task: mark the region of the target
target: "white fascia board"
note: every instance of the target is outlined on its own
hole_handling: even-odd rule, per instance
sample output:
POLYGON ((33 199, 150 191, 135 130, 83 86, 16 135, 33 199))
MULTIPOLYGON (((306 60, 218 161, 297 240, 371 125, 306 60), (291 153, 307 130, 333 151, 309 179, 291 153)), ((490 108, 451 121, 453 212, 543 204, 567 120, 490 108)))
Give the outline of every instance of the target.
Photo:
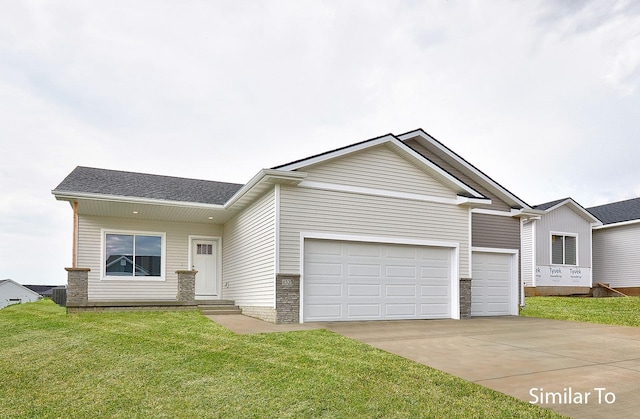
POLYGON ((457 196, 457 197, 456 201, 457 205, 466 205, 470 206, 481 205, 490 205, 493 201, 489 198, 483 197, 485 198, 473 198, 461 196, 457 196))
POLYGON ((332 159, 346 155, 357 151, 362 150, 382 144, 386 143, 395 138, 390 134, 389 134, 384 136, 359 143, 349 146, 344 147, 340 149, 305 159, 279 167, 278 170, 287 171, 291 171, 306 167, 332 159))
POLYGON ((259 172, 246 184, 239 190, 223 205, 226 210, 234 204, 252 189, 263 182, 271 182, 274 184, 291 182, 295 184, 299 183, 307 176, 306 173, 300 172, 290 172, 277 169, 264 169, 259 172))
POLYGON ((79 199, 115 202, 137 203, 144 204, 192 208, 215 209, 224 209, 224 205, 192 202, 174 201, 136 197, 91 193, 69 192, 61 192, 51 191, 57 200, 70 201, 79 199))
POLYGON ((462 182, 409 147, 393 135, 389 134, 381 137, 359 143, 303 160, 279 167, 278 170, 287 171, 291 171, 300 169, 362 150, 384 144, 391 144, 397 150, 420 164, 427 166, 429 169, 435 172, 447 182, 464 191, 478 198, 485 198, 482 194, 462 182))
POLYGON ((629 225, 640 224, 640 219, 635 219, 637 220, 632 220, 614 223, 604 225, 600 225, 592 228, 595 230, 599 230, 616 227, 625 226, 629 225))
POLYGON ((413 138, 419 137, 419 139, 435 146, 455 160, 459 164, 468 170, 488 184, 492 186, 497 193, 517 203, 524 208, 530 208, 527 204, 505 189, 479 170, 471 165, 463 159, 449 150, 422 130, 421 129, 400 135, 398 138, 403 141, 413 138))

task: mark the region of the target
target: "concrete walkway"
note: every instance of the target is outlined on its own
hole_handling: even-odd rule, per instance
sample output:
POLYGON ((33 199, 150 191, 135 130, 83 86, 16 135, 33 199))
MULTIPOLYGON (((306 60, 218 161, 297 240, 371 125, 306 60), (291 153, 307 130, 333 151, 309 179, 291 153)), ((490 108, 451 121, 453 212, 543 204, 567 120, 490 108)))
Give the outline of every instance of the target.
POLYGON ((241 315, 208 317, 237 333, 257 333, 280 332, 325 328, 376 347, 482 385, 575 418, 605 418, 640 417, 640 328, 613 326, 520 317, 475 318, 470 320, 428 320, 316 323, 298 325, 275 325, 241 315))

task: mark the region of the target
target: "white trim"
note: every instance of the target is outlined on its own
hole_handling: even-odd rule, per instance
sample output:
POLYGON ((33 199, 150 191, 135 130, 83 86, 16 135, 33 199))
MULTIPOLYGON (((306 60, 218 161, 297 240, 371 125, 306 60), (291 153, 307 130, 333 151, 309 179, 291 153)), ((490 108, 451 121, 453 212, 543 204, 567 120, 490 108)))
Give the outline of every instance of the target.
MULTIPOLYGON (((281 193, 281 189, 279 184, 276 184, 274 190, 274 197, 275 215, 274 213, 275 218, 274 229, 275 227, 274 236, 274 247, 275 245, 274 254, 274 281, 276 281, 277 276, 280 270, 280 231, 281 193)), ((273 307, 276 307, 277 301, 277 292, 275 292, 276 287, 274 284, 273 307)))
POLYGON ((468 251, 469 255, 468 270, 468 278, 472 278, 472 239, 473 238, 472 231, 472 210, 470 207, 468 214, 468 251))
POLYGON ((509 218, 516 216, 521 214, 516 210, 506 211, 504 211, 495 210, 480 208, 473 208, 472 211, 473 213, 480 214, 498 216, 511 217, 509 218))
MULTIPOLYGON (((511 304, 510 305, 510 315, 518 315, 519 313, 518 309, 519 303, 518 294, 519 290, 518 281, 519 276, 518 273, 518 269, 519 251, 516 249, 498 248, 476 247, 472 247, 472 252, 487 253, 508 254, 512 256, 511 261, 511 271, 512 283, 510 295, 511 304)), ((524 290, 522 290, 523 294, 524 290)))
POLYGON ((199 240, 216 242, 217 248, 217 256, 216 270, 218 280, 217 281, 217 297, 218 299, 222 298, 222 289, 223 291, 222 282, 222 237, 217 236, 188 235, 188 266, 190 270, 194 269, 193 260, 193 252, 192 252, 194 240, 199 240))
POLYGON ((452 158, 457 162, 475 175, 491 185, 498 193, 498 194, 508 198, 517 203, 524 208, 529 208, 529 206, 483 173, 447 148, 421 129, 419 129, 397 136, 401 141, 405 141, 417 137, 432 144, 452 158))
POLYGON ((603 225, 593 227, 594 230, 598 230, 616 227, 618 227, 637 224, 640 223, 640 218, 635 220, 624 221, 620 222, 603 225))
POLYGON ((175 201, 164 200, 147 198, 133 197, 92 193, 68 192, 66 193, 54 193, 57 200, 78 199, 114 202, 121 202, 145 204, 151 204, 167 206, 191 208, 214 209, 224 209, 224 205, 200 203, 193 202, 175 201))
POLYGON ((486 198, 482 194, 453 176, 448 172, 438 166, 408 146, 391 134, 366 141, 322 154, 295 162, 280 166, 277 170, 293 171, 352 153, 384 144, 388 144, 392 145, 407 156, 415 160, 435 172, 447 182, 454 185, 477 198, 486 198))
POLYGON ((533 287, 536 287, 536 267, 538 263, 537 260, 537 220, 533 220, 532 229, 532 249, 533 253, 532 258, 532 281, 533 287))
POLYGON ((101 228, 101 238, 100 243, 101 247, 100 268, 100 272, 99 276, 101 281, 129 281, 161 282, 166 281, 166 265, 167 261, 166 256, 166 232, 156 232, 140 230, 131 230, 104 228, 101 228), (161 275, 158 277, 134 276, 106 276, 106 234, 114 234, 129 235, 133 236, 137 235, 146 236, 161 236, 161 275))
POLYGON ((450 314, 452 319, 460 320, 460 307, 459 303, 460 295, 459 284, 460 280, 459 275, 459 259, 460 243, 453 242, 425 240, 400 237, 372 236, 361 235, 341 234, 318 232, 300 232, 300 282, 299 291, 300 295, 299 318, 300 323, 304 323, 304 270, 305 240, 308 239, 361 242, 387 244, 394 244, 420 246, 443 247, 451 249, 450 269, 451 281, 451 299, 450 314))
POLYGON ((460 204, 457 198, 448 198, 426 195, 387 190, 338 184, 310 181, 304 180, 298 186, 303 188, 342 192, 349 193, 394 198, 418 201, 439 203, 443 204, 458 205, 460 204))
MULTIPOLYGON (((562 266, 573 267, 571 266, 579 267, 580 265, 579 261, 580 247, 580 241, 577 233, 573 233, 556 231, 550 231, 549 234, 549 263, 550 266, 562 266), (553 263, 553 259, 552 238, 554 235, 557 236, 570 237, 574 237, 576 240, 576 264, 569 264, 563 263, 561 264, 553 263)), ((563 262, 565 259, 566 242, 563 238, 563 262)))

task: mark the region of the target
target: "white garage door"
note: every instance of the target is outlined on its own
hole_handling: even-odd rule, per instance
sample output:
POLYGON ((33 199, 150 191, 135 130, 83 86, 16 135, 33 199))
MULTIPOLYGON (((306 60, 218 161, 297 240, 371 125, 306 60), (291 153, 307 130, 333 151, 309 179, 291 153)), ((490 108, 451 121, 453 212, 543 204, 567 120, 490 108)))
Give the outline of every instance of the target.
POLYGON ((515 255, 506 253, 473 252, 472 263, 471 316, 493 316, 517 314, 517 297, 513 297, 513 291, 516 290, 517 277, 514 278, 513 262, 515 255), (516 312, 514 313, 514 307, 516 307, 516 312))
POLYGON ((447 248, 373 243, 307 239, 305 243, 303 289, 303 321, 323 321, 451 318, 451 249, 447 248))

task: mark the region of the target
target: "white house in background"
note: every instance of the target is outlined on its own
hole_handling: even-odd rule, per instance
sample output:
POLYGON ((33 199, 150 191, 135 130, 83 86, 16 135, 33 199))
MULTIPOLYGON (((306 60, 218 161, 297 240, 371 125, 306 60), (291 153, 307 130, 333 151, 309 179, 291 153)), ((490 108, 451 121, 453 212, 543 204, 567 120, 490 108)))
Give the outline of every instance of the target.
POLYGON ((32 302, 37 301, 42 298, 39 294, 10 279, 0 280, 0 309, 1 309, 9 305, 27 302, 32 302))
POLYGON ((593 285, 592 258, 592 228, 602 225, 601 221, 571 198, 566 198, 534 206, 534 209, 543 211, 539 219, 528 220, 523 223, 522 240, 523 255, 531 255, 523 261, 523 280, 528 295, 554 295, 587 294, 593 285))
POLYGON ((589 212, 596 216, 602 221, 602 225, 593 229, 593 246, 594 254, 593 263, 594 277, 596 281, 606 283, 628 295, 640 295, 640 198, 637 198, 589 208, 589 212))

